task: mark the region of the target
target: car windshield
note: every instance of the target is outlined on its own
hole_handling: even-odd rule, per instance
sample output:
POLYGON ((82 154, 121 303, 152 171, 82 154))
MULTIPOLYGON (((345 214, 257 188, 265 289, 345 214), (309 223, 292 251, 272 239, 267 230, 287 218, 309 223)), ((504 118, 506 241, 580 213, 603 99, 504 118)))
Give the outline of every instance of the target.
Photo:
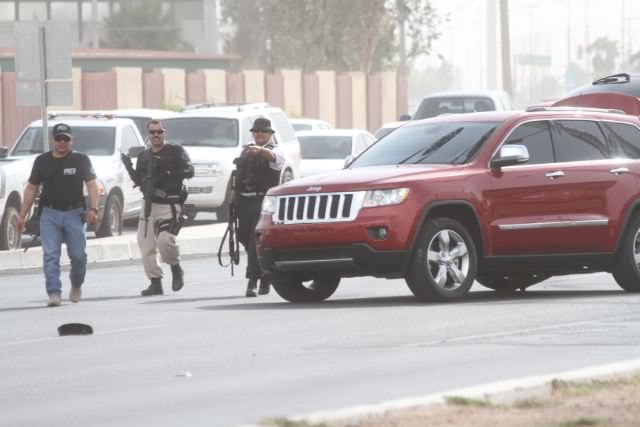
POLYGON ((497 127, 497 123, 457 123, 431 123, 418 126, 407 126, 399 128, 372 146, 355 160, 349 167, 361 167, 385 165, 410 164, 465 164, 471 160, 483 144, 497 127))
POLYGON ((306 136, 298 137, 301 151, 301 157, 304 159, 344 159, 351 154, 352 138, 349 136, 335 136, 327 135, 325 136, 306 136))
MULTIPOLYGON (((74 139, 73 150, 79 152, 89 155, 96 156, 108 156, 113 154, 115 149, 115 128, 109 127, 72 126, 72 131, 74 139)), ((43 144, 41 127, 30 127, 26 131, 16 143, 15 147, 11 154, 13 156, 24 156, 36 154, 40 154, 46 151, 43 144)), ((51 133, 52 127, 49 127, 49 136, 51 133)))
POLYGON ((434 97, 432 98, 425 98, 420 105, 414 116, 414 120, 429 118, 444 114, 458 114, 485 111, 494 111, 496 107, 492 99, 485 97, 434 97))
POLYGON ((234 119, 202 117, 182 117, 169 119, 163 121, 167 132, 167 141, 174 144, 185 146, 228 147, 236 147, 239 143, 238 121, 234 119))

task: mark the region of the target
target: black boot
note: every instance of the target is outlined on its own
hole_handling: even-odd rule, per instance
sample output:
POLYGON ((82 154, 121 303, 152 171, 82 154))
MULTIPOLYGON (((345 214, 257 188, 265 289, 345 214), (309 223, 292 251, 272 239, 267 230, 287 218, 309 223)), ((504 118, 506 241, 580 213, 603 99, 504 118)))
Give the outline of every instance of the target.
POLYGON ((256 292, 257 284, 257 279, 249 279, 247 286, 246 293, 245 292, 246 297, 255 297, 257 296, 256 292))
POLYGON ((172 276, 172 290, 175 291, 179 291, 184 286, 184 282, 183 278, 184 274, 182 269, 179 263, 171 266, 172 276))
POLYGON ((163 295, 163 291, 162 287, 161 278, 152 278, 151 283, 149 287, 141 291, 141 295, 144 296, 163 295))
POLYGON ((259 295, 266 295, 269 293, 270 289, 270 281, 266 278, 263 277, 260 281, 258 292, 259 295))

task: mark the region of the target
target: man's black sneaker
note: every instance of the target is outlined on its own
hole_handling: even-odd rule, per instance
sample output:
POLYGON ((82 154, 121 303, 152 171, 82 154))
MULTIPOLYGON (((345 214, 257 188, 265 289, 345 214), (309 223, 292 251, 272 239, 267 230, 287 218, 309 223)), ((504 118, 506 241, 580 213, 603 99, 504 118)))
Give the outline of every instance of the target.
POLYGON ((184 281, 183 279, 184 273, 180 265, 181 264, 171 265, 172 277, 172 290, 175 291, 179 291, 184 285, 184 281))
POLYGON ((161 280, 160 278, 152 278, 149 287, 141 291, 141 295, 144 296, 163 295, 163 291, 162 287, 161 280))
POLYGON ((256 292, 257 284, 257 279, 249 279, 249 281, 247 285, 246 294, 245 292, 246 297, 255 297, 257 296, 256 292))
POLYGON ((259 295, 266 295, 269 293, 270 289, 270 282, 267 278, 262 278, 259 285, 258 292, 259 295))

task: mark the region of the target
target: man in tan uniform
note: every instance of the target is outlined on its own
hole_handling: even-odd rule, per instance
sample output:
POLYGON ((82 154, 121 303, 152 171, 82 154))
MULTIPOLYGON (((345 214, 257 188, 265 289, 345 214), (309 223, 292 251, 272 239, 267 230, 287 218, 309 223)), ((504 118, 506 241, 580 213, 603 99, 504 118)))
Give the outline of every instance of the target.
POLYGON ((193 177, 194 169, 187 153, 182 146, 165 143, 166 132, 161 121, 152 119, 147 126, 151 146, 138 156, 135 170, 129 165, 128 169, 133 179, 143 192, 145 199, 145 208, 141 214, 137 234, 137 239, 141 254, 145 273, 151 282, 148 288, 141 291, 141 296, 163 295, 162 281, 163 273, 157 258, 158 251, 163 262, 172 266, 172 291, 179 291, 184 285, 183 277, 184 273, 179 263, 180 259, 179 248, 175 240, 182 223, 181 210, 187 195, 183 180, 193 177))

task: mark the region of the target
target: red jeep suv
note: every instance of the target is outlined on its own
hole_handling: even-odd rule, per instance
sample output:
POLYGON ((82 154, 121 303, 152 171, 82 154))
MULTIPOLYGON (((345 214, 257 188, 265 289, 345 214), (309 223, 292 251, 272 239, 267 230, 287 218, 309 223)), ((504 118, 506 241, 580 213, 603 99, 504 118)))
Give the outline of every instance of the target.
POLYGON ((405 279, 413 295, 424 301, 454 301, 465 296, 475 280, 494 291, 521 290, 554 275, 610 271, 619 285, 627 291, 640 292, 640 120, 619 111, 560 107, 523 112, 489 112, 441 116, 405 125, 377 142, 341 171, 292 181, 269 191, 263 203, 262 215, 256 230, 258 256, 264 272, 269 276, 278 295, 291 302, 320 302, 333 294, 342 277, 367 276, 405 279))

